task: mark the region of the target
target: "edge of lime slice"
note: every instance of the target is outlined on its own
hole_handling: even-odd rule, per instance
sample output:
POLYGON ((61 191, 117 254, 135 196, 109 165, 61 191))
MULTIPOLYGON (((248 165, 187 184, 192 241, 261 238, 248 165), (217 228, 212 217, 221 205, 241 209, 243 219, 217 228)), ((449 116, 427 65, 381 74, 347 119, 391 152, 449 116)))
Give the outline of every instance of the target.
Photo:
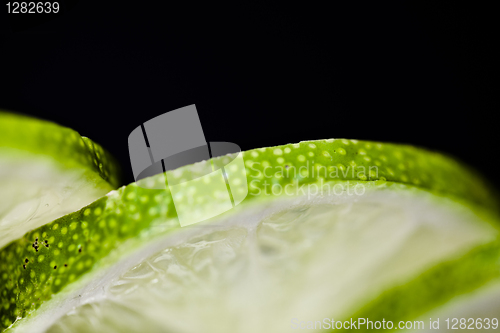
POLYGON ((114 188, 120 186, 120 169, 115 159, 104 149, 98 144, 86 137, 82 136, 76 131, 49 121, 34 118, 15 113, 8 112, 0 110, 0 147, 6 147, 13 148, 37 154, 47 155, 61 164, 67 167, 79 165, 92 170, 98 174, 114 188))
MULTIPOLYGON (((0 325, 8 327, 18 320, 28 316, 65 287, 77 281, 79 277, 108 262, 108 256, 119 257, 123 252, 122 245, 135 241, 136 245, 154 237, 179 229, 175 207, 168 187, 163 190, 145 189, 134 183, 112 192, 77 212, 70 214, 29 232, 0 251, 0 268, 1 274, 0 299, 5 306, 0 312, 0 325), (52 246, 39 252, 34 252, 33 243, 37 240, 46 241, 52 246), (70 263, 56 270, 53 265, 60 257, 70 263), (29 260, 29 265, 23 267, 25 258, 29 260)), ((340 139, 328 139, 252 150, 243 153, 248 184, 249 194, 242 204, 264 197, 268 187, 261 181, 253 182, 266 172, 270 177, 264 177, 271 183, 284 187, 289 184, 296 187, 307 186, 321 182, 341 182, 350 181, 383 186, 397 184, 424 189, 436 195, 451 198, 484 213, 493 224, 497 221, 497 196, 482 178, 469 168, 444 155, 409 146, 393 144, 340 139), (290 169, 298 170, 302 167, 327 171, 323 173, 297 172, 292 175, 283 172, 290 169), (342 172, 350 168, 366 168, 364 173, 342 172), (377 166, 376 173, 371 173, 370 166, 377 166)), ((180 168, 176 172, 179 178, 195 175, 200 166, 213 161, 206 161, 180 168)), ((164 175, 160 174, 143 181, 164 183, 164 175)))

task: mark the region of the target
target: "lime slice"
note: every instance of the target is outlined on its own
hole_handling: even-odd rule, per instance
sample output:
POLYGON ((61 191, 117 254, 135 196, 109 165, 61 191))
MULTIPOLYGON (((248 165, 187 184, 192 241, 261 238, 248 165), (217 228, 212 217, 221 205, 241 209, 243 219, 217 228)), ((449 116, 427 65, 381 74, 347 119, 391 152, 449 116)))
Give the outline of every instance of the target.
MULTIPOLYGON (((344 319, 359 315, 396 321, 416 318, 461 303, 456 299, 474 295, 477 302, 482 302, 481 290, 499 290, 500 272, 499 229, 496 197, 474 172, 445 156, 409 146, 347 140, 322 140, 254 150, 243 153, 249 193, 245 200, 233 209, 206 221, 180 228, 175 207, 195 204, 189 186, 172 196, 169 190, 152 190, 166 181, 161 174, 113 191, 80 210, 37 228, 12 242, 0 251, 0 297, 2 305, 0 323, 14 331, 87 332, 99 331, 114 332, 142 331, 177 332, 289 332, 327 318, 344 319), (35 242, 48 244, 37 251, 32 247, 35 242)), ((179 178, 192 177, 208 163, 217 164, 223 157, 180 168, 173 173, 179 178)), ((214 193, 212 205, 218 205, 220 197, 214 193)))
POLYGON ((0 111, 0 192, 0 248, 20 237, 28 230, 34 229, 55 219, 75 211, 103 196, 117 186, 117 168, 109 155, 98 145, 74 131, 49 122, 0 111))

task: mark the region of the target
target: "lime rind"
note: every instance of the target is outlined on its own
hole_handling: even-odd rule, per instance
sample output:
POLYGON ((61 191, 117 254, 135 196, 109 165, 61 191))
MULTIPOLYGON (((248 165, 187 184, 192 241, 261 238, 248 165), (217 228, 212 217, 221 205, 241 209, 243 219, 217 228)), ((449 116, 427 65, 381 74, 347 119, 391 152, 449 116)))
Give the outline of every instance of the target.
MULTIPOLYGON (((109 194, 77 212, 68 215, 34 230, 0 250, 0 297, 3 307, 0 312, 0 327, 8 327, 17 320, 26 317, 54 295, 102 262, 110 252, 120 248, 126 241, 137 237, 158 234, 156 226, 163 225, 162 234, 179 228, 174 201, 168 189, 158 190, 143 188, 134 183, 109 194), (34 242, 46 242, 50 247, 41 246, 39 251, 35 251, 34 242)), ((373 183, 379 186, 393 186, 399 184, 418 187, 441 196, 452 197, 472 207, 477 206, 480 211, 497 211, 497 203, 495 194, 476 173, 443 155, 408 146, 341 139, 312 141, 244 152, 245 170, 249 187, 249 194, 243 203, 268 195, 275 196, 271 186, 284 188, 288 185, 300 190, 301 186, 323 183, 352 181, 373 183)), ((96 160, 79 158, 80 163, 87 163, 107 177, 113 178, 112 169, 104 169, 103 149, 87 140, 79 137, 77 133, 49 123, 45 126, 55 126, 64 139, 66 134, 75 138, 72 147, 59 155, 68 156, 74 147, 80 156, 93 156, 96 160)), ((27 128, 33 127, 30 136, 38 130, 40 139, 48 143, 45 151, 52 155, 61 143, 61 138, 50 139, 46 128, 42 131, 40 123, 30 123, 27 128)), ((178 178, 195 177, 199 164, 179 168, 176 172, 178 178)), ((40 145, 28 139, 18 144, 23 147, 36 146, 35 150, 42 149, 40 145)), ((145 183, 164 182, 164 175, 158 175, 144 180, 145 183)), ((17 116, 9 121, 21 121, 17 116)), ((497 221, 494 213, 490 221, 497 221)), ((18 138, 27 137, 25 133, 18 138)))
POLYGON ((261 183, 254 180, 265 180, 268 174, 279 175, 283 169, 283 177, 270 177, 269 183, 280 184, 282 188, 289 183, 296 182, 300 184, 314 183, 323 177, 323 181, 333 180, 388 181, 416 186, 425 189, 448 196, 463 198, 485 207, 498 211, 498 195, 478 173, 454 159, 442 154, 411 146, 387 143, 367 142, 355 140, 338 139, 307 141, 296 144, 258 149, 245 152, 244 157, 247 168, 248 181, 257 184, 257 188, 250 186, 250 191, 257 192, 262 189, 261 183))
POLYGON ((0 111, 0 147, 6 147, 13 148, 38 154, 48 155, 62 165, 68 168, 75 166, 81 166, 94 171, 98 174, 114 188, 120 186, 120 170, 118 164, 112 156, 99 145, 87 138, 81 136, 78 132, 51 122, 8 112, 0 111))
MULTIPOLYGON (((352 318, 368 318, 373 322, 385 320, 395 322, 412 320, 446 303, 455 297, 472 292, 486 285, 500 282, 500 239, 490 243, 476 247, 466 254, 457 259, 446 261, 424 272, 414 279, 403 284, 387 290, 357 311, 353 311, 352 318)), ((361 327, 360 331, 370 331, 365 327, 361 327)))

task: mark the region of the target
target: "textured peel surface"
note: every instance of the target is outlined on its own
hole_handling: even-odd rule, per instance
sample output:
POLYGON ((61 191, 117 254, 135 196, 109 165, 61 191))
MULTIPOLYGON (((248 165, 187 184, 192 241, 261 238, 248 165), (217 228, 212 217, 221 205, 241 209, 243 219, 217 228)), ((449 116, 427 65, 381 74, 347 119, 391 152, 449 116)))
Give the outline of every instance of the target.
MULTIPOLYGON (((151 190, 132 184, 111 193, 80 210, 30 231, 0 250, 0 300, 4 306, 0 311, 0 327, 28 325, 43 313, 49 313, 51 301, 64 292, 70 293, 80 287, 83 280, 109 268, 112 264, 162 237, 170 238, 202 226, 220 225, 218 218, 180 231, 174 203, 169 190, 151 190), (35 251, 34 242, 49 244, 35 251)), ((443 260, 453 253, 457 255, 473 246, 493 241, 497 237, 495 221, 497 204, 494 194, 474 172, 443 155, 408 146, 346 140, 319 140, 243 152, 249 194, 239 208, 228 212, 229 216, 247 208, 258 217, 259 209, 250 210, 253 205, 262 205, 288 195, 283 191, 278 194, 273 191, 273 186, 289 189, 299 197, 304 186, 353 183, 346 186, 362 184, 395 190, 398 185, 426 190, 436 200, 446 199, 453 203, 453 208, 432 224, 445 229, 446 223, 458 223, 453 212, 461 207, 473 215, 464 225, 471 225, 472 229, 456 228, 463 231, 447 243, 457 246, 438 259, 427 258, 429 264, 443 260)), ((212 236, 234 241, 238 249, 247 249, 248 230, 231 231, 221 230, 232 236, 212 236)), ((323 208, 310 204, 307 208, 312 216, 323 216, 320 220, 333 228, 340 225, 318 212, 323 208)), ((175 174, 179 178, 195 176, 201 163, 178 169, 175 174)), ((408 227, 408 222, 386 210, 387 221, 408 227)), ((279 238, 263 219, 255 223, 262 223, 264 232, 261 237, 279 238)), ((382 231, 385 219, 368 214, 369 218, 360 223, 365 226, 370 219, 374 219, 373 229, 379 222, 382 231)), ((160 175, 143 180, 146 183, 164 183, 164 177, 160 175)), ((187 205, 191 205, 189 194, 177 199, 187 205)), ((338 200, 342 195, 320 195, 338 200)), ((345 296, 357 305, 355 295, 345 296)), ((349 221, 348 215, 357 213, 351 210, 349 214, 339 216, 349 221)), ((329 251, 312 251, 321 256, 329 251)), ((360 212, 366 211, 366 206, 360 206, 360 212)), ((309 220, 305 220, 300 225, 309 225, 309 220)), ((409 208, 417 216, 421 213, 409 208)), ((295 265, 303 263, 297 258, 295 265)), ((348 252, 337 247, 336 251, 348 252)), ((422 270, 428 266, 418 266, 422 270)), ((214 195, 215 205, 218 198, 214 195)))
POLYGON ((84 207, 117 187, 118 169, 113 159, 98 145, 74 131, 64 127, 48 122, 0 111, 0 248, 31 230, 84 207))
POLYGON ((7 147, 33 153, 39 155, 49 156, 53 160, 64 166, 69 167, 82 166, 93 171, 115 188, 119 185, 119 179, 120 173, 118 165, 111 155, 100 146, 89 139, 80 135, 78 132, 51 122, 11 113, 5 112, 0 110, 0 147, 7 147))

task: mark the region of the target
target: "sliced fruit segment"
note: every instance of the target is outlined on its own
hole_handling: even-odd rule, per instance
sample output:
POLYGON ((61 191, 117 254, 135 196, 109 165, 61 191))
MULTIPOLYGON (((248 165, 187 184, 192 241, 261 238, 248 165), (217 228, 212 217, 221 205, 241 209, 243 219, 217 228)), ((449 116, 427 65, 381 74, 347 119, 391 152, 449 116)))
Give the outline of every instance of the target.
POLYGON ((117 186, 117 167, 113 159, 101 147, 74 131, 49 122, 8 113, 0 112, 0 248, 20 237, 27 231, 38 227, 79 209, 103 196, 117 186))
MULTIPOLYGON (((346 195, 282 198, 266 204, 259 202, 233 212, 218 223, 219 227, 192 229, 194 236, 172 235, 163 242, 163 250, 156 252, 158 244, 142 250, 144 259, 131 266, 129 261, 120 262, 109 270, 105 281, 100 278, 74 293, 76 300, 69 306, 62 300, 58 308, 68 313, 47 331, 54 332, 129 332, 140 330, 154 332, 294 332, 296 322, 329 318, 346 319, 364 305, 383 296, 385 290, 410 281, 429 280, 423 272, 437 269, 445 272, 463 262, 440 264, 450 258, 467 258, 474 247, 493 241, 499 236, 497 227, 479 220, 473 212, 446 199, 438 199, 424 191, 405 186, 386 184, 382 186, 369 186, 364 194, 358 197, 346 195)), ((408 305, 399 293, 401 312, 393 312, 395 318, 413 318, 460 293, 474 289, 475 285, 458 285, 436 301, 429 292, 424 303, 419 302, 419 295, 426 283, 410 282, 417 286, 405 290, 415 305, 408 305)), ((486 271, 482 262, 468 261, 471 277, 483 276, 487 280, 499 278, 500 272, 486 271)), ((432 280, 432 293, 453 283, 454 274, 444 275, 432 280)), ((46 314, 38 315, 36 327, 44 326, 44 320, 52 320, 53 312, 42 307, 46 314)), ((390 311, 392 298, 376 305, 390 311)), ((476 285, 481 286, 485 281, 478 280, 476 285)), ((378 318, 379 311, 369 318, 378 318)))
MULTIPOLYGON (((165 182, 162 174, 114 191, 83 209, 29 232, 0 251, 0 299, 5 306, 0 311, 0 324, 22 330, 44 330, 75 307, 76 315, 65 317, 51 330, 133 328, 133 318, 147 318, 146 329, 181 332, 221 330, 287 332, 291 327, 291 320, 316 316, 349 316, 393 287, 418 279, 420 274, 450 260, 457 260, 479 246, 496 241, 498 235, 497 202, 491 191, 475 173, 442 155, 407 146, 343 140, 321 140, 244 152, 249 196, 236 208, 211 220, 180 229, 176 216, 175 204, 195 205, 188 189, 173 199, 168 190, 151 190, 153 182, 165 182), (36 251, 33 246, 38 242, 48 244, 36 251)), ((180 179, 193 177, 206 161, 173 172, 180 179)), ((427 308, 414 308, 411 313, 415 316, 422 314, 427 308)), ((457 289, 447 299, 470 289, 457 289)), ((217 196, 214 192, 213 203, 217 205, 217 196)), ((435 283, 449 283, 444 279, 435 283)))

